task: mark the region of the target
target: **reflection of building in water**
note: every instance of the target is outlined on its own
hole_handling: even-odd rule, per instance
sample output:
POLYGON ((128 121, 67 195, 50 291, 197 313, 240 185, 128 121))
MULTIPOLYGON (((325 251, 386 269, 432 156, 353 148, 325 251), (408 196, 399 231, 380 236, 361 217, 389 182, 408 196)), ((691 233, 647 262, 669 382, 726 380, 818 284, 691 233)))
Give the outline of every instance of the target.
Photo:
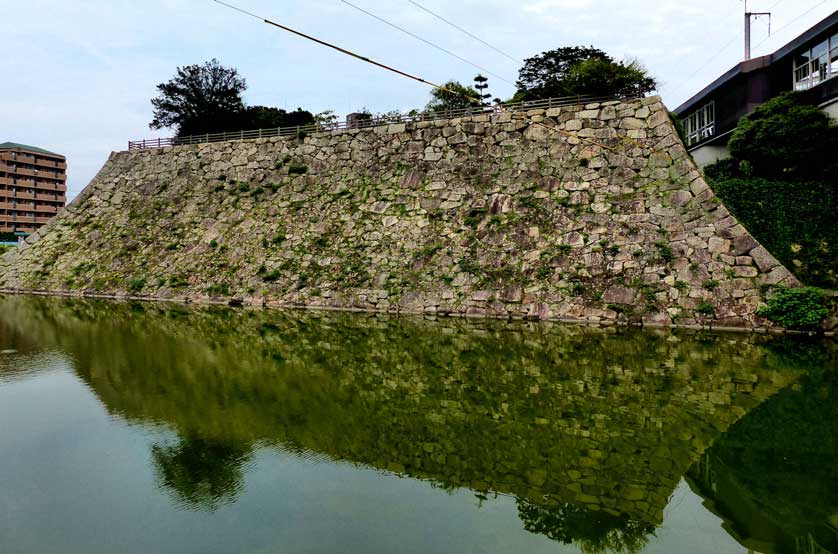
POLYGON ((838 375, 828 374, 805 381, 803 385, 784 389, 730 428, 688 473, 688 480, 695 491, 706 499, 705 505, 723 519, 726 530, 749 550, 762 553, 838 554, 838 467, 835 463, 838 455, 838 375))
POLYGON ((661 519, 663 510, 683 475, 728 427, 798 377, 769 346, 773 338, 609 329, 569 326, 374 318, 364 316, 176 307, 12 298, 0 302, 0 322, 73 354, 77 371, 111 413, 135 422, 164 422, 179 435, 179 443, 155 446, 153 454, 161 484, 187 506, 211 509, 234 500, 247 472, 244 464, 256 444, 352 462, 422 479, 447 489, 464 488, 515 495, 524 528, 563 542, 579 542, 588 552, 639 551, 661 519))

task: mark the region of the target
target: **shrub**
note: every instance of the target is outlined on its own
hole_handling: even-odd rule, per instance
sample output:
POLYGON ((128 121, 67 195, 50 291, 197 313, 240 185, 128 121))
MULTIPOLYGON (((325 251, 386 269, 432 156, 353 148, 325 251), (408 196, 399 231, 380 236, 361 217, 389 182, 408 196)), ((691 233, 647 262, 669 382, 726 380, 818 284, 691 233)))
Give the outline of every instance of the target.
POLYGON ((695 311, 700 314, 705 315, 713 315, 715 312, 715 308, 710 302, 704 301, 697 306, 695 311))
POLYGON ((133 293, 138 293, 144 288, 146 283, 146 279, 142 278, 135 278, 128 281, 127 286, 128 290, 133 293))
POLYGON ((822 290, 814 287, 796 288, 778 287, 768 300, 767 305, 759 310, 758 314, 789 329, 813 329, 818 327, 822 321, 828 314, 824 294, 822 290))
POLYGON ((836 168, 833 154, 838 148, 838 129, 832 127, 830 117, 816 106, 804 103, 798 94, 786 93, 764 103, 751 113, 741 119, 729 142, 730 152, 734 159, 751 162, 756 175, 777 178, 783 175, 792 175, 796 177, 828 176, 828 167, 836 168))
POLYGON ((779 181, 763 179, 737 179, 716 180, 712 183, 714 191, 724 204, 749 231, 759 241, 781 262, 807 284, 834 289, 838 283, 838 229, 834 215, 838 212, 838 188, 827 182, 779 181))
POLYGON ((301 164, 291 164, 288 169, 289 175, 302 175, 308 173, 308 166, 301 164))
POLYGON ((674 254, 672 250, 670 245, 665 242, 661 241, 655 243, 655 246, 658 250, 661 259, 668 263, 674 260, 674 254))
POLYGON ((215 284, 210 286, 207 290, 208 295, 212 297, 217 296, 229 296, 230 292, 229 284, 223 283, 221 284, 215 284))

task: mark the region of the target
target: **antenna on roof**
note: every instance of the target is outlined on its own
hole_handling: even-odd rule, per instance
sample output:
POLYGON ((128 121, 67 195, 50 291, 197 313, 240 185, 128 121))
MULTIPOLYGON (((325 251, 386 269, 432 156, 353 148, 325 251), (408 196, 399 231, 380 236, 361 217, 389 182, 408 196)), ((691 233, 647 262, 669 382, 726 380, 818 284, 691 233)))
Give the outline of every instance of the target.
POLYGON ((771 33, 771 12, 748 12, 747 0, 745 0, 745 55, 744 60, 747 61, 751 59, 751 27, 752 19, 756 19, 762 16, 768 16, 769 20, 769 36, 771 33))

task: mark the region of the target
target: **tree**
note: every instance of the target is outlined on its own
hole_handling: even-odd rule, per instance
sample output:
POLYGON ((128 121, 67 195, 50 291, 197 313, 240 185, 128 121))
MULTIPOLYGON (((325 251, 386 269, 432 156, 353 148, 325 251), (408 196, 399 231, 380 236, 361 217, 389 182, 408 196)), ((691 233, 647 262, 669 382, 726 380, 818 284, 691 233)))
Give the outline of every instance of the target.
POLYGON ((750 114, 741 119, 729 142, 730 154, 737 160, 747 162, 755 175, 771 178, 811 178, 826 177, 832 173, 837 165, 833 155, 838 149, 838 128, 832 126, 829 116, 817 107, 803 102, 798 94, 789 92, 774 98, 758 107, 750 114))
POLYGON ((564 82, 564 89, 568 95, 604 97, 609 96, 625 96, 629 97, 642 96, 656 89, 657 83, 636 60, 628 63, 618 62, 602 59, 589 59, 572 66, 564 82))
POLYGON ((291 112, 281 109, 271 107, 259 106, 252 106, 245 108, 234 117, 237 129, 234 130, 249 129, 259 129, 297 127, 312 125, 315 123, 315 116, 311 113, 301 108, 291 112))
POLYGON ((488 89, 488 78, 482 75, 483 74, 478 74, 474 79, 475 84, 474 87, 479 93, 479 97, 483 100, 487 100, 493 96, 485 91, 488 89))
POLYGON ((480 106, 480 93, 472 87, 468 87, 456 81, 452 80, 445 83, 443 86, 445 90, 437 89, 431 91, 432 100, 426 105, 426 110, 432 112, 436 112, 462 109, 480 106))
POLYGON ((523 66, 519 71, 519 78, 516 84, 519 92, 515 95, 517 100, 564 96, 568 95, 564 88, 564 82, 572 67, 582 61, 594 59, 614 60, 603 51, 593 47, 575 47, 564 47, 548 51, 536 56, 526 59, 523 66), (517 98, 519 96, 526 96, 526 98, 517 98))
POLYGON ((243 109, 242 93, 246 88, 246 82, 238 73, 236 69, 223 67, 218 60, 213 59, 201 65, 193 65, 177 68, 176 76, 168 82, 157 85, 159 96, 151 100, 154 110, 154 116, 150 125, 151 129, 174 128, 179 136, 226 131, 243 109))
POLYGON ((524 65, 519 72, 519 78, 517 82, 518 91, 513 99, 515 101, 582 95, 601 96, 640 96, 651 92, 658 87, 657 81, 647 73, 646 69, 637 61, 617 62, 603 51, 593 47, 576 47, 559 48, 525 60, 524 65))

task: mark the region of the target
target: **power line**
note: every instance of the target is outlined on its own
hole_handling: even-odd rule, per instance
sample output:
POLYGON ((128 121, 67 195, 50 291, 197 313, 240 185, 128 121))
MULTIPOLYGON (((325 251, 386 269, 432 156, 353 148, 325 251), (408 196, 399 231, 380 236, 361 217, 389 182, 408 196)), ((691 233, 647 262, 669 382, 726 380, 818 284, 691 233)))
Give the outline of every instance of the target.
POLYGON ((406 0, 415 6, 463 33, 509 59, 517 63, 521 63, 521 60, 503 51, 473 34, 467 30, 438 14, 432 11, 426 7, 413 0, 406 0))
POLYGON ((491 71, 460 56, 416 34, 411 32, 352 3, 347 0, 339 0, 343 3, 381 22, 426 44, 455 58, 497 78, 515 87, 515 83, 491 71))
POLYGON ((447 92, 453 92, 441 86, 411 74, 389 66, 330 43, 267 19, 221 0, 210 0, 216 3, 222 5, 276 27, 296 35, 324 46, 328 47, 355 58, 419 82, 447 92))
MULTIPOLYGON (((802 18, 809 14, 817 8, 826 3, 829 0, 823 0, 812 7, 799 15, 778 29, 774 33, 775 35, 780 33, 802 18)), ((769 36, 754 47, 757 48, 769 40, 771 37, 769 36)))
MULTIPOLYGON (((347 55, 418 82, 428 85, 436 89, 461 97, 484 107, 491 107, 482 100, 459 91, 452 90, 401 70, 391 67, 328 42, 306 34, 243 9, 221 0, 211 0, 211 1, 229 8, 273 26, 347 55)), ((585 137, 576 137, 567 131, 551 126, 539 121, 534 124, 564 136, 573 137, 585 142, 616 152, 614 148, 585 137)), ((636 139, 626 138, 630 142, 637 143, 636 139)), ((498 106, 502 111, 506 111, 502 106, 498 106)))
POLYGON ((723 45, 721 49, 717 51, 714 55, 707 59, 705 63, 699 67, 685 79, 675 88, 671 92, 675 92, 680 90, 692 80, 697 75, 704 69, 710 65, 715 59, 723 53, 737 40, 742 36, 738 34, 729 41, 723 45))

